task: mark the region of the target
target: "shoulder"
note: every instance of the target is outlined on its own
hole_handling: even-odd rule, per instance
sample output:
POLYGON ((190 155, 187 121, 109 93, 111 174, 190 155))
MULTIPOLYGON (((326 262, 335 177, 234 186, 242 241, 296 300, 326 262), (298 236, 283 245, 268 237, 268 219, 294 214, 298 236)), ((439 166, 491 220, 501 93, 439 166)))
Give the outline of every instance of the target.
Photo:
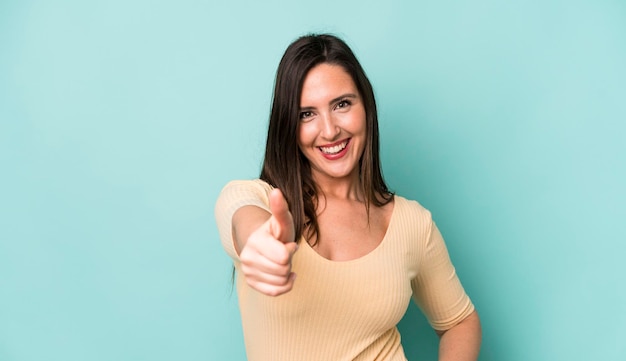
POLYGON ((419 203, 418 201, 405 198, 396 194, 394 197, 394 201, 397 212, 402 216, 409 217, 414 220, 418 220, 424 222, 432 222, 432 217, 431 212, 419 203))
POLYGON ((412 240, 411 245, 420 248, 427 242, 434 225, 431 212, 418 202, 414 200, 407 199, 401 196, 395 195, 394 201, 395 205, 392 217, 392 221, 396 230, 406 237, 412 240))
POLYGON ((250 180, 232 180, 227 183, 222 189, 221 194, 231 192, 253 192, 264 193, 269 194, 273 187, 266 182, 260 179, 254 179, 250 180))
POLYGON ((255 205, 264 208, 269 209, 269 194, 272 189, 271 185, 264 181, 259 179, 255 179, 253 180, 234 180, 227 183, 222 189, 218 197, 216 204, 216 211, 223 211, 228 210, 227 213, 233 212, 240 207, 247 205, 255 205))
POLYGON ((233 180, 228 182, 221 190, 220 197, 224 195, 231 195, 231 194, 244 196, 254 194, 267 197, 272 189, 272 186, 266 182, 260 179, 253 179, 251 180, 233 180))

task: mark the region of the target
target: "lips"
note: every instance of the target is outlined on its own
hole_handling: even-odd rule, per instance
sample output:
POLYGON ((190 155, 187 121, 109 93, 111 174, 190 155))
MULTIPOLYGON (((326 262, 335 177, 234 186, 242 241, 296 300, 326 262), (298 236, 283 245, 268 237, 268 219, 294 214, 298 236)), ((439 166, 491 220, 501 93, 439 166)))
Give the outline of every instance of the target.
POLYGON ((346 148, 349 142, 349 138, 344 140, 330 145, 322 146, 318 147, 321 151, 323 153, 327 155, 335 155, 339 153, 346 148))
POLYGON ((326 159, 332 161, 337 160, 343 158, 347 153, 350 148, 349 146, 352 138, 348 138, 338 142, 318 147, 322 156, 326 159))

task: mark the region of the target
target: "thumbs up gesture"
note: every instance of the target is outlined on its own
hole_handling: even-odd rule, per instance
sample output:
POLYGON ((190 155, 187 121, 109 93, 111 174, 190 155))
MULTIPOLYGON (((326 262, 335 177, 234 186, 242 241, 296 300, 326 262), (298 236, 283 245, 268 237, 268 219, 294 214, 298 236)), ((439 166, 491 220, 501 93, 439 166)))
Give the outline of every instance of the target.
POLYGON ((248 285, 262 293, 272 296, 277 296, 290 291, 293 286, 296 274, 291 271, 291 260, 297 248, 293 219, 281 190, 273 189, 269 196, 271 215, 264 223, 250 234, 245 245, 240 253, 241 268, 248 285))

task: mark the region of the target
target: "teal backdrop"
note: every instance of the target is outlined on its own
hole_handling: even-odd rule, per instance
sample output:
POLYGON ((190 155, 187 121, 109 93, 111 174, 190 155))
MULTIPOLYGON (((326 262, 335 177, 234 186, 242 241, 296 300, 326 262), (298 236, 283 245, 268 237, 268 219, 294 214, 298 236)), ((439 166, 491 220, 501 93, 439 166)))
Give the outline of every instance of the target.
MULTIPOLYGON (((149 1, 50 1, 0 1, 0 361, 165 360, 246 360, 236 296, 231 289, 231 262, 220 247, 212 207, 221 188, 230 179, 257 178, 260 168, 275 69, 286 46, 298 36, 310 32, 331 32, 341 36, 353 47, 372 81, 379 104, 383 166, 387 181, 398 194, 418 200, 433 212, 461 278, 482 317, 484 339, 480 361, 626 360, 626 207, 626 2, 616 0, 444 1, 149 1)), ((409 360, 436 360, 437 338, 413 304, 399 326, 409 360)))

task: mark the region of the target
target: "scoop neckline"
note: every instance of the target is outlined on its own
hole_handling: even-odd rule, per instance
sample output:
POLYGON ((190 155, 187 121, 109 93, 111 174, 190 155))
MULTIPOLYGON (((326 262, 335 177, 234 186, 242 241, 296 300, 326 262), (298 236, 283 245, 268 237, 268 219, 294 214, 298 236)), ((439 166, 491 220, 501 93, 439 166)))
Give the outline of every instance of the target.
POLYGON ((311 252, 315 258, 319 259, 323 262, 334 265, 343 265, 352 264, 365 261, 369 258, 373 257, 375 253, 379 253, 380 251, 387 242, 387 240, 390 236, 391 231, 395 226, 397 216, 396 216, 398 204, 400 197, 394 195, 394 201, 392 213, 385 233, 380 243, 373 249, 369 252, 359 257, 353 259, 341 261, 333 260, 327 258, 319 254, 308 242, 304 237, 301 239, 301 243, 305 243, 304 248, 311 252))

